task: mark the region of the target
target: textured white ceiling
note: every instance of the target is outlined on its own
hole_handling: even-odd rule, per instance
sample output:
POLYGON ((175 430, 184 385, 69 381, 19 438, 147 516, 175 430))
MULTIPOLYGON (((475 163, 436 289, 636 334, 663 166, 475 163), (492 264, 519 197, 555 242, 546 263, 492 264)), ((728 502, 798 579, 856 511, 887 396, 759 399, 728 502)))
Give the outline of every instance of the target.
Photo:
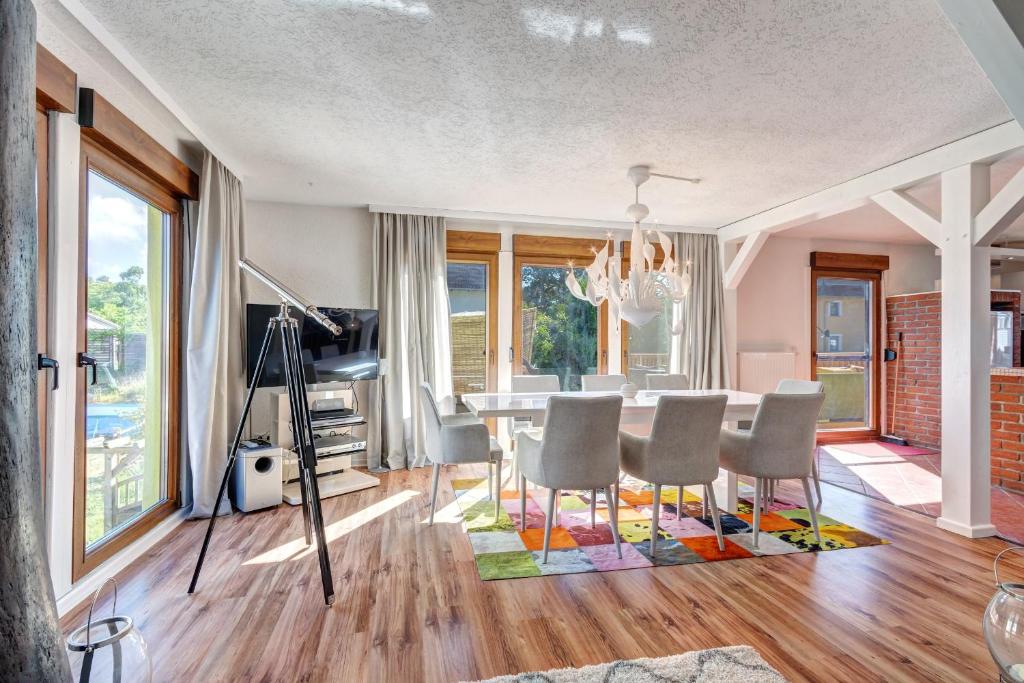
POLYGON ((597 0, 585 3, 495 0, 81 0, 207 133, 245 165, 247 195, 257 199, 328 204, 389 204, 621 221, 632 192, 624 176, 629 165, 648 162, 658 171, 705 178, 698 187, 653 179, 641 195, 660 222, 708 227, 725 224, 1006 121, 1010 115, 933 0, 734 1, 597 0))

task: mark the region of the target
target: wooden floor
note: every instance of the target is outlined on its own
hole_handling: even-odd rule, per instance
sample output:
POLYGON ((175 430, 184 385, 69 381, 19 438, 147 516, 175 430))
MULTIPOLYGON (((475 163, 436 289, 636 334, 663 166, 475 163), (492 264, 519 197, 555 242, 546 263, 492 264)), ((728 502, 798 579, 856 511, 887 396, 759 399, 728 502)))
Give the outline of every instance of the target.
MULTIPOLYGON (((824 513, 891 540, 893 545, 672 567, 484 582, 478 578, 469 543, 449 509, 432 528, 424 523, 429 469, 385 475, 381 487, 324 501, 338 601, 331 610, 323 606, 315 553, 302 548, 301 513, 289 506, 221 521, 196 596, 185 593, 206 523, 188 522, 119 576, 119 611, 133 616, 148 641, 157 681, 452 681, 749 643, 791 680, 846 681, 889 680, 996 680, 996 673, 981 637, 981 614, 993 591, 992 558, 1006 543, 993 539, 972 541, 938 530, 931 519, 826 484, 824 513)), ((63 619, 65 631, 84 621, 83 607, 63 619)), ((453 503, 452 489, 443 482, 441 504, 453 503)), ((448 477, 467 476, 466 468, 448 470, 448 477)), ((791 488, 779 496, 800 499, 791 488)))

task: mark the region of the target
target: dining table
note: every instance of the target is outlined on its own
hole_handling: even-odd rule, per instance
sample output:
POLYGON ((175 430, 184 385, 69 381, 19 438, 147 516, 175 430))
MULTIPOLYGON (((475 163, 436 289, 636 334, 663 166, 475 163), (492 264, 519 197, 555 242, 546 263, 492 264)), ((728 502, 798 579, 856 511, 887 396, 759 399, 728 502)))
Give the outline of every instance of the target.
MULTIPOLYGON (((703 390, 640 390, 632 397, 623 397, 620 426, 624 430, 643 435, 649 432, 654 416, 658 400, 662 396, 693 396, 724 395, 728 398, 722 425, 734 429, 740 421, 752 421, 761 398, 761 394, 725 389, 703 390)), ((468 393, 461 395, 462 402, 477 418, 530 418, 535 425, 542 425, 546 412, 548 400, 551 396, 572 396, 579 397, 617 395, 619 392, 571 391, 572 392, 496 393, 468 393)), ((716 498, 727 511, 736 512, 738 497, 738 480, 736 474, 722 469, 714 484, 716 498)))

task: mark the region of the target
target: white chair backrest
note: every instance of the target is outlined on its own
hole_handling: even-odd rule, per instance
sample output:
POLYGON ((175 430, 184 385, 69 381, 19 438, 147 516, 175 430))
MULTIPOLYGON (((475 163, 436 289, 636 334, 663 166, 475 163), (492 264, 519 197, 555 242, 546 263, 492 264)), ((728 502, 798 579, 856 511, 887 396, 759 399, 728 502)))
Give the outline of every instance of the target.
POLYGON ((751 428, 749 448, 764 458, 765 476, 777 478, 809 477, 816 441, 817 422, 825 397, 824 392, 796 394, 767 393, 762 396, 751 428))
POLYGON ((727 401, 727 395, 687 396, 662 395, 658 400, 646 452, 651 470, 654 474, 652 481, 660 483, 681 481, 685 479, 711 481, 717 477, 719 466, 719 439, 727 401))
POLYGON ((585 397, 581 396, 552 396, 548 400, 540 458, 546 484, 554 488, 602 488, 617 481, 619 469, 619 452, 618 433, 622 402, 622 396, 585 397))
POLYGON ((690 388, 688 377, 684 374, 659 374, 648 374, 646 378, 648 390, 686 390, 690 388))
POLYGON ((626 376, 619 374, 614 374, 610 375, 582 375, 582 391, 613 391, 618 392, 627 381, 626 376))
POLYGON ((560 383, 557 375, 513 375, 512 380, 511 389, 512 393, 555 393, 560 391, 560 383))
POLYGON ((427 454, 432 462, 442 462, 442 440, 441 433, 442 423, 440 413, 430 385, 425 382, 420 384, 420 400, 422 417, 424 424, 425 446, 427 454))
POLYGON ((821 393, 825 390, 823 382, 819 381, 792 379, 781 379, 774 393, 783 394, 796 394, 821 393))

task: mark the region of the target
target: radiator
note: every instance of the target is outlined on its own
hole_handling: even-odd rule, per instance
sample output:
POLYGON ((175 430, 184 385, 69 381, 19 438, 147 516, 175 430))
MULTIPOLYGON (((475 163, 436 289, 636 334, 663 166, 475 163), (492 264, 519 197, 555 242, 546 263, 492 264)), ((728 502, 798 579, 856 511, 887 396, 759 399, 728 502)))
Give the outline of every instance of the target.
POLYGON ((762 394, 774 391, 780 380, 788 378, 796 378, 796 352, 740 352, 738 363, 738 388, 743 391, 762 394))

